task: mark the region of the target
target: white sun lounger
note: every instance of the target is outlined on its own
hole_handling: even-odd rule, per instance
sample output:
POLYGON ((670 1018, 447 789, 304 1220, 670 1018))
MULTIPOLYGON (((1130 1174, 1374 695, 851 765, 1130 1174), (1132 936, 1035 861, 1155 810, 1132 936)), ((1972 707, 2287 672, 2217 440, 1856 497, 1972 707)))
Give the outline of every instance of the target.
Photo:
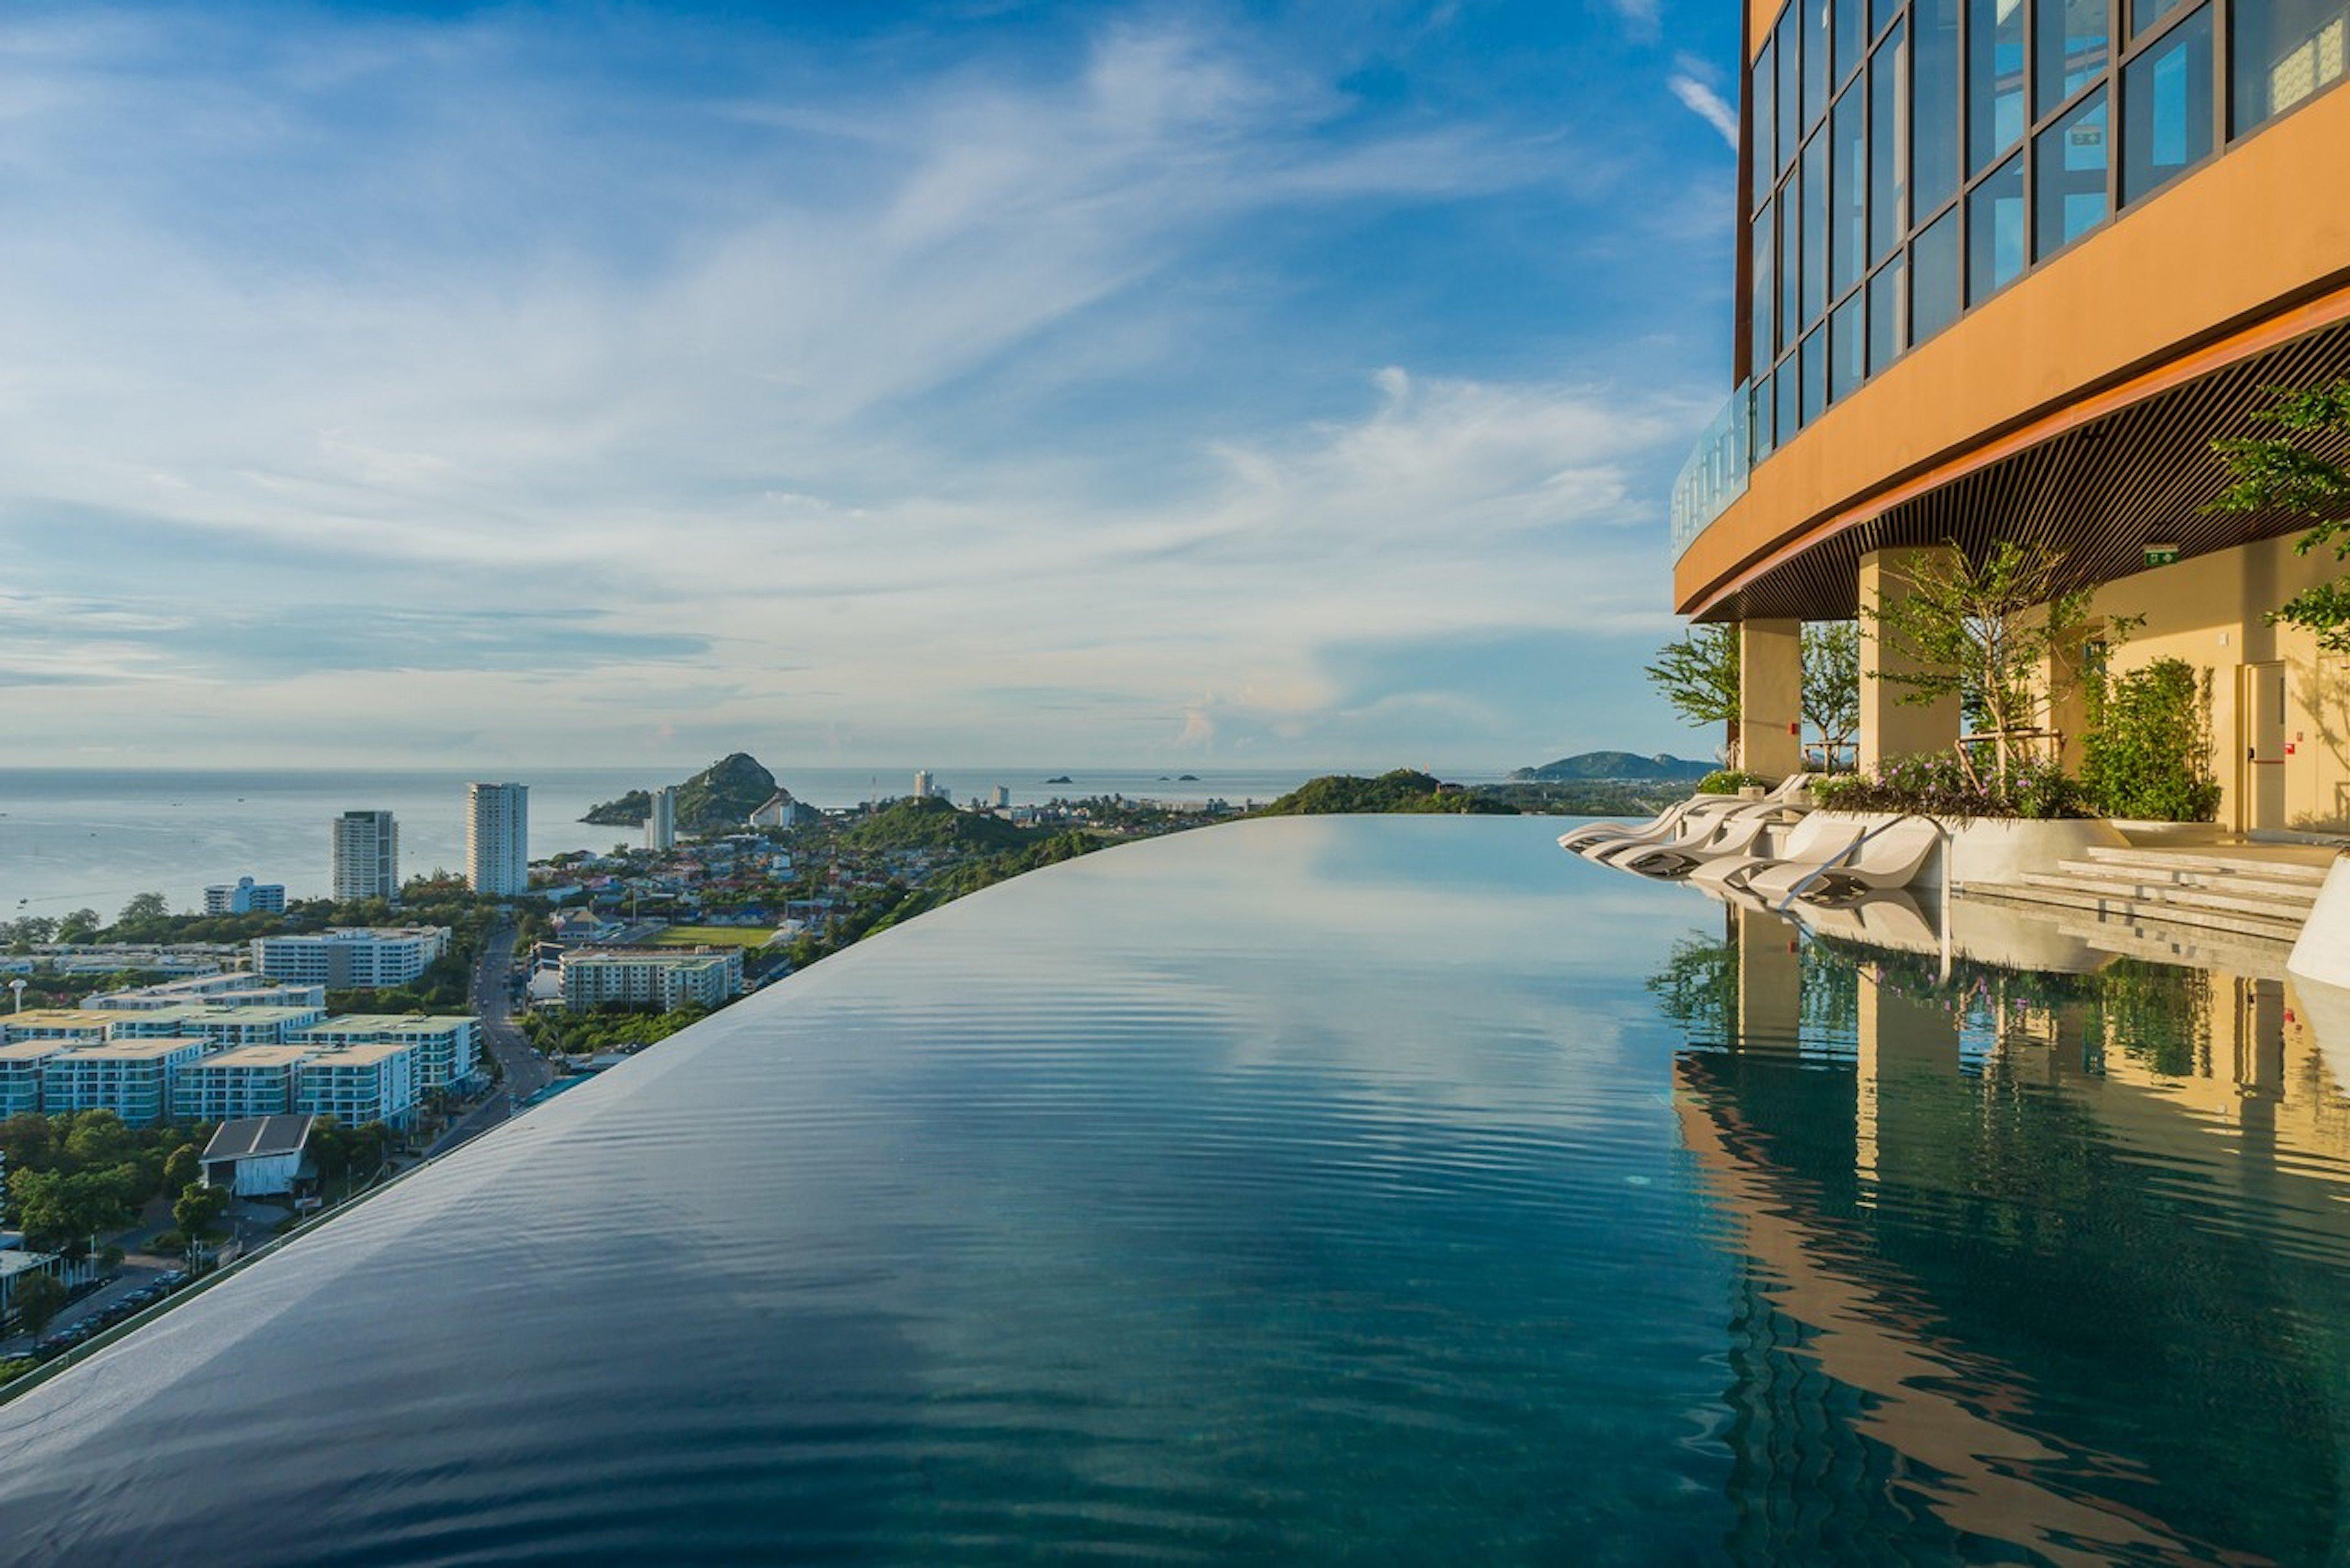
POLYGON ((1663 842, 1709 832, 1719 818, 1740 807, 1754 804, 1726 796, 1699 796, 1679 804, 1646 825, 1628 826, 1608 823, 1590 824, 1561 835, 1557 842, 1571 852, 1588 854, 1595 846, 1663 842))
POLYGON ((1669 877, 1682 875, 1696 866, 1728 856, 1753 853, 1766 832, 1801 820, 1809 808, 1782 804, 1760 804, 1725 816, 1704 838, 1659 844, 1604 845, 1585 850, 1591 857, 1645 875, 1669 877))
POLYGON ((1850 849, 1866 830, 1864 824, 1846 818, 1831 818, 1814 812, 1794 826, 1779 855, 1726 855, 1701 864, 1690 873, 1689 880, 1703 886, 1731 888, 1750 885, 1749 877, 1765 868, 1790 864, 1818 866, 1850 849))
POLYGON ((1929 818, 1905 815, 1871 829, 1838 853, 1804 858, 1790 856, 1786 864, 1750 873, 1744 886, 1777 904, 1797 898, 1848 897, 1858 892, 1905 888, 1913 880, 1942 841, 1943 829, 1929 818))

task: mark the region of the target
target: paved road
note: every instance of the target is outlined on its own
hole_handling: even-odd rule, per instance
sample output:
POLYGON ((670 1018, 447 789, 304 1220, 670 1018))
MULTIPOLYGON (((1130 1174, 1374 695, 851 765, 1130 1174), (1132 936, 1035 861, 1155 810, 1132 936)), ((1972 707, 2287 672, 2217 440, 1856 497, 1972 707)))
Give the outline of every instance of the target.
POLYGON ((473 980, 472 1008, 481 1021, 483 1044, 502 1067, 503 1088, 452 1127, 430 1151, 437 1156, 506 1119, 515 1106, 554 1078, 554 1071, 513 1023, 507 981, 511 971, 516 933, 512 922, 502 922, 485 937, 473 980))
MULTIPOLYGON (((102 1313, 161 1274, 163 1269, 127 1263, 117 1274, 93 1293, 66 1306, 43 1331, 44 1336, 60 1334, 81 1321, 102 1313)), ((0 1359, 30 1354, 35 1336, 19 1334, 0 1341, 0 1359)))

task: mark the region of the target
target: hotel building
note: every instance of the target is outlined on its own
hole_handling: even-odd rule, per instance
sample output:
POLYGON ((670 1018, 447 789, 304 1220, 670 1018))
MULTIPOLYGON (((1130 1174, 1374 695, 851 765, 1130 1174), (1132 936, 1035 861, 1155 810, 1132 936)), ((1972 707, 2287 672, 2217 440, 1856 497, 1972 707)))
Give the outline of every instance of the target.
POLYGON ((331 831, 332 897, 338 902, 371 899, 396 900, 399 893, 398 854, 398 827, 392 812, 382 810, 351 810, 334 819, 331 831))
POLYGON ((49 1061, 70 1047, 67 1042, 56 1040, 26 1040, 0 1044, 0 1118, 39 1112, 44 1069, 49 1061))
POLYGON ((102 1014, 112 1021, 111 1038, 119 1040, 179 1036, 203 1040, 211 1051, 224 1051, 249 1045, 281 1044, 296 1033, 321 1021, 325 1011, 318 1007, 226 1007, 192 1006, 144 1012, 113 1012, 102 1014))
MULTIPOLYGON (((1902 594, 1922 554, 2024 540, 2057 549, 2102 616, 2145 618, 2116 654, 2120 668, 2172 654, 2212 672, 2221 823, 2241 830, 2338 827, 2350 819, 2344 662, 2263 617, 2300 589, 2335 576, 2330 557, 2293 553, 2302 518, 2207 511, 2228 479, 2210 442, 2255 432, 2271 388, 2308 386, 2350 374, 2350 239, 2338 194, 2350 187, 2350 93, 2344 93, 2346 12, 2337 0, 1752 0, 1745 6, 1734 392, 1683 471, 1673 493, 1674 599, 1683 616, 1739 628, 1744 765, 1769 774, 1798 767, 1799 625, 1852 618, 1902 594)), ((1901 688, 1863 674, 1861 763, 1947 748, 1960 733, 1957 709, 1900 705, 1901 688)), ((1863 670, 1883 668, 1865 641, 1863 670)))
POLYGON ((286 889, 282 884, 260 884, 248 876, 239 877, 235 883, 208 886, 204 890, 204 911, 209 915, 283 912, 286 907, 286 889))
POLYGON ((394 987, 412 981, 448 950, 451 934, 447 928, 347 928, 308 934, 256 938, 250 942, 254 971, 277 981, 338 989, 394 987))
POLYGON ((300 1044, 265 1044, 236 1048, 192 1062, 181 1068, 172 1089, 172 1111, 178 1119, 213 1121, 287 1114, 292 1109, 298 1066, 312 1055, 311 1049, 300 1044))
POLYGON ((687 1006, 717 1007, 741 992, 744 967, 740 948, 661 950, 595 950, 566 952, 559 962, 565 1007, 578 1010, 610 1004, 659 1008, 667 1011, 687 1006))
POLYGON ((418 1099, 417 1062, 420 1047, 412 1042, 380 1041, 309 1057, 296 1068, 295 1111, 301 1114, 332 1116, 345 1127, 356 1127, 378 1121, 399 1127, 411 1121, 418 1099))
POLYGON ((84 999, 83 1006, 89 1010, 141 1012, 193 1006, 222 1007, 324 1007, 324 985, 276 982, 263 975, 241 972, 190 978, 119 992, 95 993, 84 999))
POLYGON ((473 783, 468 785, 467 834, 468 880, 474 892, 497 897, 514 897, 528 891, 527 786, 517 783, 473 783))
POLYGON ((662 851, 673 848, 676 842, 676 817, 677 786, 662 786, 650 792, 648 813, 645 826, 646 846, 650 850, 662 851))
POLYGON ((388 1042, 415 1045, 417 1086, 420 1092, 446 1088, 473 1075, 478 1060, 476 1019, 465 1015, 356 1014, 334 1018, 302 1030, 291 1037, 311 1052, 338 1051, 359 1045, 388 1042))
POLYGON ((199 1038, 151 1037, 119 1040, 61 1051, 41 1065, 41 1109, 50 1115, 104 1109, 113 1111, 127 1126, 141 1127, 165 1117, 172 1108, 173 1086, 180 1073, 205 1054, 208 1043, 199 1038))

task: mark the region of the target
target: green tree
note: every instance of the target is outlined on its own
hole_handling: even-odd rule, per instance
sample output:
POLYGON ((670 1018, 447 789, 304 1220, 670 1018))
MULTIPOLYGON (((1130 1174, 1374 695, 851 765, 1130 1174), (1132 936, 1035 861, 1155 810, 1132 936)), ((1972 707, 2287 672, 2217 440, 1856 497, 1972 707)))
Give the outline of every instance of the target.
MULTIPOLYGON (((2282 432, 2277 435, 2215 441, 2213 446, 2231 478, 2211 509, 2237 513, 2282 513, 2316 523, 2295 544, 2303 556, 2330 545, 2337 561, 2350 557, 2350 470, 2324 452, 2340 450, 2350 435, 2350 378, 2322 386, 2281 392, 2272 404, 2251 416, 2282 432)), ((2321 648, 2336 654, 2350 654, 2350 579, 2337 578, 2302 591, 2266 617, 2271 624, 2288 624, 2312 633, 2321 648)))
MULTIPOLYGON (((2089 634, 2092 589, 2070 585, 2061 552, 2002 540, 1979 561, 1953 547, 1946 557, 1923 559, 1911 570, 1908 593, 1861 612, 1876 621, 1878 644, 1893 652, 1900 668, 1872 671, 1877 678, 1902 689, 1901 702, 1923 707, 1953 699, 1979 719, 1982 737, 1991 742, 2000 772, 2027 759, 2034 739, 2048 739, 2050 754, 2060 753, 2062 741, 2046 722, 2086 677, 2074 655, 2089 634)), ((2107 638, 2120 636, 2134 622, 2112 622, 2105 628, 2107 638)))
POLYGON ((96 910, 86 908, 70 912, 60 919, 57 928, 55 940, 65 943, 87 943, 94 938, 99 927, 100 918, 96 910))
POLYGON ((1859 720, 1859 660, 1857 623, 1850 621, 1830 621, 1806 624, 1802 634, 1802 717, 1819 735, 1824 759, 1830 772, 1835 771, 1839 756, 1854 745, 1859 720))
POLYGON ((118 918, 120 924, 141 924, 168 919, 171 913, 167 898, 161 892, 150 891, 135 895, 124 905, 118 918))
POLYGON ((208 1234, 226 1210, 230 1196, 226 1189, 197 1184, 185 1189, 171 1207, 175 1226, 192 1241, 208 1234))
POLYGON ((1725 725, 1731 763, 1739 760, 1740 661, 1736 628, 1727 625, 1702 625, 1690 628, 1683 636, 1664 646, 1643 671, 1677 714, 1694 726, 1725 725))
POLYGON ((64 1283, 54 1274, 43 1272, 21 1276, 13 1288, 11 1299, 16 1316, 17 1326, 22 1333, 37 1335, 45 1330, 68 1303, 68 1292, 64 1283))
POLYGON ((196 1181, 202 1173, 201 1150, 192 1143, 182 1143, 164 1161, 161 1196, 173 1199, 196 1181))
POLYGON ((118 1229, 128 1221, 131 1210, 117 1172, 130 1167, 113 1170, 68 1173, 56 1170, 18 1170, 9 1177, 9 1190, 16 1220, 32 1249, 82 1255, 94 1233, 118 1229))
POLYGON ((136 1158, 140 1151, 140 1139, 114 1111, 99 1108, 77 1114, 64 1137, 63 1153, 72 1167, 82 1169, 114 1166, 136 1158))

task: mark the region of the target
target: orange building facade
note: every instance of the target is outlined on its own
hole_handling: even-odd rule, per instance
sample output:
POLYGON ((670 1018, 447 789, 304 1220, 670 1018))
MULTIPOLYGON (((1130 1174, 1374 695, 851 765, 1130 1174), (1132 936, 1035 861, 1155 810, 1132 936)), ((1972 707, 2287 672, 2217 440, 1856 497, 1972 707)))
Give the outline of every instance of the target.
MULTIPOLYGON (((1913 553, 2017 539, 2051 545, 2097 593, 2099 613, 2144 618, 2116 662, 2176 655, 2210 671, 2223 824, 2241 829, 2336 829, 2350 824, 2350 669, 2264 614, 2339 568, 2292 550, 2301 520, 2207 511, 2226 480, 2210 442, 2246 431, 2271 389, 2350 376, 2350 93, 2341 92, 2350 40, 2346 0, 1753 0, 1745 21, 1735 391, 1675 484, 1674 602, 1682 615, 1741 627, 1746 765, 1765 773, 1800 766, 1796 663, 1801 622, 1851 618, 1899 591, 1913 553)), ((1905 707, 1864 677, 1862 762, 1947 747, 1958 735, 1957 712, 1905 707)))

